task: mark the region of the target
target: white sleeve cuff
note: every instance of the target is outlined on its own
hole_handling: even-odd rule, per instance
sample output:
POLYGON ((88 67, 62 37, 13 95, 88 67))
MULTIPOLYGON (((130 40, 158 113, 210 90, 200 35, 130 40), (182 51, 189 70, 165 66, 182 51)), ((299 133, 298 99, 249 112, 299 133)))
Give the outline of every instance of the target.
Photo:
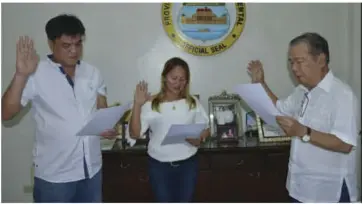
POLYGON ((107 94, 106 87, 104 86, 99 88, 98 87, 97 93, 103 96, 107 96, 107 94))

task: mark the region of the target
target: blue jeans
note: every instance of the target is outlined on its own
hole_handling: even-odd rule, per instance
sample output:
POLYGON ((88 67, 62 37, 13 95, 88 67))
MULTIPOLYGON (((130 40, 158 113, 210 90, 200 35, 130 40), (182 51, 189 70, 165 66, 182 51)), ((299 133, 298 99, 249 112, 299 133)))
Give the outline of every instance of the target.
POLYGON ((185 160, 173 162, 161 162, 150 157, 149 158, 149 175, 151 186, 157 202, 190 202, 192 201, 195 188, 197 180, 198 164, 198 160, 196 155, 195 155, 185 160))
POLYGON ((88 178, 78 181, 62 183, 52 183, 36 177, 34 179, 34 193, 33 191, 34 202, 59 202, 66 203, 81 202, 86 203, 95 202, 99 203, 102 202, 102 170, 95 174, 92 178, 88 178))
MULTIPOLYGON (((339 203, 348 203, 352 202, 350 200, 350 198, 347 186, 345 182, 346 181, 343 181, 342 190, 340 198, 339 203)), ((301 203, 301 202, 291 197, 290 198, 292 203, 301 203)))

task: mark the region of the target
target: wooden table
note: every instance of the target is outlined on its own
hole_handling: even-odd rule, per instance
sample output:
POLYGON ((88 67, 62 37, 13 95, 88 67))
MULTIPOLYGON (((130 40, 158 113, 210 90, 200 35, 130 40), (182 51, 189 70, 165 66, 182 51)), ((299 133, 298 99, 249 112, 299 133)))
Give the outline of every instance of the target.
MULTIPOLYGON (((288 202, 288 195, 285 186, 287 174, 290 143, 260 143, 255 139, 249 139, 245 140, 240 140, 238 144, 218 144, 217 141, 209 141, 202 146, 197 153, 199 158, 199 172, 198 181, 194 198, 194 202, 288 202)), ((117 141, 112 150, 103 151, 103 202, 154 202, 147 171, 147 148, 145 144, 132 147, 124 146, 121 141, 117 141)))

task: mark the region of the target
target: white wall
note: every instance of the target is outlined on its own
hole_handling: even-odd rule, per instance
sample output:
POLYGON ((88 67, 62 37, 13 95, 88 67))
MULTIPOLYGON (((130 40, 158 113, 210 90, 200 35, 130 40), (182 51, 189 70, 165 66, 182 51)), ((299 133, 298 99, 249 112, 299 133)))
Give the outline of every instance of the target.
MULTIPOLYGON (((351 56, 350 65, 351 69, 349 79, 349 83, 356 95, 359 101, 359 111, 361 115, 361 4, 353 6, 352 4, 349 8, 350 12, 349 11, 350 18, 349 16, 350 22, 349 20, 350 30, 350 52, 351 56)), ((361 147, 360 145, 358 149, 357 149, 359 157, 357 159, 358 167, 357 171, 358 173, 359 187, 361 190, 361 147)), ((361 137, 360 137, 358 141, 361 146, 361 137)), ((361 120, 359 123, 359 129, 361 129, 361 120)), ((361 201, 361 196, 360 199, 361 201)))
MULTIPOLYGON (((152 4, 2 4, 2 94, 10 81, 15 69, 15 44, 18 36, 27 34, 34 38, 37 50, 43 58, 48 52, 44 27, 47 20, 60 13, 66 12, 78 15, 86 26, 87 38, 85 44, 84 59, 98 67, 101 71, 108 85, 109 103, 117 101, 125 102, 131 100, 134 87, 138 80, 146 79, 152 92, 156 92, 160 86, 159 78, 164 62, 175 55, 183 58, 190 64, 192 77, 191 92, 200 94, 202 103, 206 106, 208 96, 215 94, 219 94, 223 89, 230 90, 234 84, 249 82, 249 78, 245 70, 249 60, 256 59, 261 59, 265 66, 266 80, 278 96, 287 96, 293 88, 293 84, 286 67, 288 42, 295 36, 307 31, 319 32, 329 41, 331 54, 331 67, 335 74, 343 80, 350 80, 350 84, 360 99, 360 46, 360 4, 247 4, 247 16, 245 29, 238 41, 228 50, 220 55, 209 57, 198 57, 185 53, 174 46, 166 35, 162 27, 159 3, 152 4)), ((31 183, 30 169, 31 165, 31 152, 34 135, 34 123, 28 114, 15 126, 11 127, 7 124, 2 126, 2 197, 4 202, 26 202, 31 201, 31 194, 23 193, 23 186, 31 183)))

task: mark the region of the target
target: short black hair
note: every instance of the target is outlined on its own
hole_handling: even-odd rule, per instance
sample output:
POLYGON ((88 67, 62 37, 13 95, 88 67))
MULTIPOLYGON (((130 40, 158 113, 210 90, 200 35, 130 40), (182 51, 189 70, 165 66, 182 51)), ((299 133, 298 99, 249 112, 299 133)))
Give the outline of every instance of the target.
POLYGON ((298 44, 302 42, 306 43, 309 47, 309 52, 314 56, 318 55, 322 53, 326 55, 326 64, 329 64, 330 58, 329 52, 329 48, 327 40, 317 33, 314 33, 308 32, 296 37, 292 40, 291 39, 290 46, 292 46, 298 44))
POLYGON ((79 35, 84 36, 85 34, 85 28, 83 24, 80 20, 79 18, 74 15, 65 14, 61 14, 49 20, 46 25, 45 28, 48 40, 54 41, 55 39, 60 37, 63 35, 67 35, 72 36, 79 35))

